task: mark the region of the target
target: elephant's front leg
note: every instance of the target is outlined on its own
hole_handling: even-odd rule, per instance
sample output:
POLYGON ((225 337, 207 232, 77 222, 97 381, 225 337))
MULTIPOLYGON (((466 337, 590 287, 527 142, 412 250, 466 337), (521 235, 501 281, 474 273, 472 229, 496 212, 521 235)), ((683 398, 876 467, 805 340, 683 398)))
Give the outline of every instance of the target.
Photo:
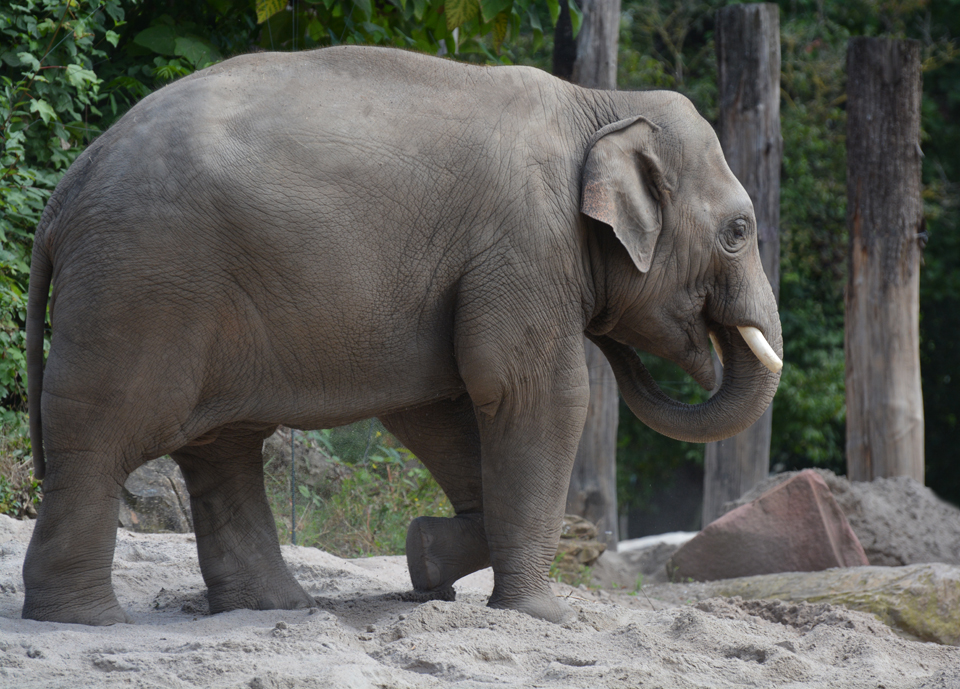
POLYGON ((315 603, 291 575, 282 558, 274 520, 265 495, 262 459, 262 441, 273 429, 254 431, 227 429, 223 430, 213 443, 196 447, 186 447, 172 455, 182 469, 190 496, 201 571, 207 588, 211 614, 240 608, 257 609, 289 609, 311 607, 315 603))
POLYGON ((554 596, 549 581, 549 569, 557 550, 568 487, 577 447, 584 426, 589 395, 588 377, 583 357, 582 338, 577 337, 555 360, 532 360, 498 396, 493 388, 479 389, 472 395, 476 404, 482 448, 482 471, 485 530, 495 576, 495 587, 489 602, 490 607, 515 609, 549 621, 560 622, 572 617, 573 611, 554 596))
POLYGON ((491 565, 484 529, 479 431, 472 401, 468 395, 464 394, 454 400, 446 400, 407 411, 380 417, 381 422, 412 451, 430 471, 449 499, 456 513, 454 518, 418 517, 410 523, 406 540, 406 556, 413 586, 418 591, 441 591, 450 588, 458 579, 491 565))

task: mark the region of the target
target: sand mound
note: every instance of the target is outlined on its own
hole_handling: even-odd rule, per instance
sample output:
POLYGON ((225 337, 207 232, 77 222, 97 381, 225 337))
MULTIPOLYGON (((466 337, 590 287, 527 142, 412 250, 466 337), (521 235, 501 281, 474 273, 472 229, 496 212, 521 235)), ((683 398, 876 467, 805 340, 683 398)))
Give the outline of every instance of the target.
POLYGON ((284 556, 301 583, 318 601, 312 611, 241 611, 209 616, 192 535, 119 533, 113 585, 137 624, 98 628, 19 620, 23 589, 20 569, 32 525, 0 516, 0 686, 33 687, 77 686, 310 688, 535 686, 540 687, 871 687, 960 687, 960 649, 900 639, 873 617, 828 605, 712 598, 686 607, 636 596, 585 593, 568 587, 558 588, 578 612, 578 620, 560 627, 513 612, 487 609, 484 604, 493 582, 489 569, 458 583, 457 601, 412 601, 403 557, 347 561, 310 548, 284 546, 284 556))
MULTIPOLYGON (((938 498, 931 489, 909 477, 880 478, 870 482, 852 482, 827 470, 815 469, 825 481, 862 545, 871 564, 881 566, 898 566, 929 562, 937 562, 960 565, 960 509, 938 498)), ((785 472, 766 479, 736 501, 725 504, 722 509, 724 513, 753 500, 768 490, 793 477, 800 472, 785 472)))

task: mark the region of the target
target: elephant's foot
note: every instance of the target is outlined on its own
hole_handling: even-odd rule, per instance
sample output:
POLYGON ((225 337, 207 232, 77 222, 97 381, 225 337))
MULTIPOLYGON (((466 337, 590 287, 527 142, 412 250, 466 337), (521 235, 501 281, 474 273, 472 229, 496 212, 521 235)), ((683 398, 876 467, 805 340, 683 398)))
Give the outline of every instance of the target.
POLYGON ((406 555, 412 583, 416 591, 432 591, 449 588, 458 579, 490 566, 490 557, 483 525, 483 517, 479 514, 468 514, 452 518, 420 517, 413 520, 408 528, 406 543, 406 555))
POLYGON ((99 454, 83 453, 73 456, 60 452, 48 465, 48 473, 44 483, 44 497, 22 568, 25 596, 21 617, 33 620, 101 626, 132 622, 117 600, 111 581, 111 573, 118 520, 118 493, 123 483, 120 470, 115 467, 113 476, 100 475, 97 471, 107 472, 99 454), (95 467, 84 473, 83 466, 95 467))
POLYGON ((294 578, 284 571, 283 575, 272 577, 262 575, 241 577, 237 576, 209 586, 207 595, 211 614, 219 613, 237 609, 270 610, 277 609, 302 609, 316 606, 315 599, 308 595, 294 578))
POLYGON ((89 625, 94 626, 104 626, 122 623, 132 624, 132 620, 120 605, 111 589, 104 591, 91 590, 75 591, 67 591, 60 589, 51 592, 28 586, 22 611, 22 618, 31 620, 89 625))
POLYGON ((555 596, 547 583, 528 593, 505 595, 501 592, 507 586, 500 586, 500 576, 488 603, 490 608, 515 610, 552 623, 561 624, 574 620, 578 615, 565 601, 555 596))

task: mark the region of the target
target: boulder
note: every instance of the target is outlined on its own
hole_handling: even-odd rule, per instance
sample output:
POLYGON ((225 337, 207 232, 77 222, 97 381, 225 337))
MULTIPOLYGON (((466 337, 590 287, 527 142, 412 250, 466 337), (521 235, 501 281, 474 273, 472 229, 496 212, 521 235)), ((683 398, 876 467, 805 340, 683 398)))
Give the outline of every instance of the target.
POLYGON ((671 603, 685 603, 719 597, 729 598, 738 597, 749 600, 778 600, 788 602, 825 603, 872 614, 905 637, 960 647, 960 567, 938 563, 924 563, 900 567, 869 566, 831 569, 818 572, 790 572, 708 582, 655 585, 644 589, 649 597, 671 603))
POLYGON ((633 591, 639 590, 644 585, 654 583, 664 583, 669 581, 666 570, 666 564, 672 555, 679 549, 680 545, 669 543, 660 543, 647 547, 631 550, 605 552, 594 566, 592 583, 605 588, 633 591))
POLYGON ((565 515, 561 529, 561 536, 556 557, 554 563, 562 579, 569 582, 582 580, 584 568, 593 566, 606 549, 606 544, 596 539, 598 532, 596 526, 584 518, 574 515, 565 515))
MULTIPOLYGON (((313 441, 301 432, 297 432, 294 441, 296 464, 296 485, 306 485, 323 497, 329 497, 337 481, 345 472, 344 468, 336 463, 321 444, 313 441)), ((289 428, 280 426, 275 433, 264 441, 262 450, 265 470, 274 475, 285 474, 289 482, 291 450, 290 436, 291 432, 289 428)))
MULTIPOLYGON (((939 499, 934 492, 914 479, 906 477, 880 478, 870 482, 851 482, 826 470, 814 470, 826 483, 863 547, 871 565, 896 566, 926 562, 939 562, 960 565, 960 509, 939 499)), ((768 490, 796 476, 798 472, 785 472, 766 479, 738 500, 724 505, 723 510, 727 512, 752 501, 768 490)))
POLYGON ((561 539, 567 539, 594 540, 598 539, 598 529, 592 522, 580 516, 568 514, 564 515, 563 522, 561 529, 561 539))
POLYGON ((193 530, 189 495, 178 465, 170 457, 162 457, 146 463, 129 476, 123 488, 119 516, 119 525, 129 530, 139 532, 170 532, 185 533, 193 530))
POLYGON ((676 552, 667 563, 668 573, 673 581, 693 580, 704 581, 791 571, 817 571, 835 567, 849 567, 869 564, 863 549, 822 477, 814 471, 803 471, 752 501, 729 512, 713 522, 676 552))

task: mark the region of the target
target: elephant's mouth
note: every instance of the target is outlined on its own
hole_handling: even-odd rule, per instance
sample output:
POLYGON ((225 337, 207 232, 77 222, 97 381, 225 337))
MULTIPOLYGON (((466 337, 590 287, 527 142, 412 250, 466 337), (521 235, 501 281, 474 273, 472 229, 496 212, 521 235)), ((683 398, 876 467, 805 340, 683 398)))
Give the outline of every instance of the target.
MULTIPOLYGON (((735 326, 751 351, 766 368, 773 373, 778 373, 783 368, 783 363, 763 334, 759 329, 753 326, 735 326)), ((709 333, 709 337, 722 366, 723 358, 722 348, 715 332, 711 329, 709 333)))

